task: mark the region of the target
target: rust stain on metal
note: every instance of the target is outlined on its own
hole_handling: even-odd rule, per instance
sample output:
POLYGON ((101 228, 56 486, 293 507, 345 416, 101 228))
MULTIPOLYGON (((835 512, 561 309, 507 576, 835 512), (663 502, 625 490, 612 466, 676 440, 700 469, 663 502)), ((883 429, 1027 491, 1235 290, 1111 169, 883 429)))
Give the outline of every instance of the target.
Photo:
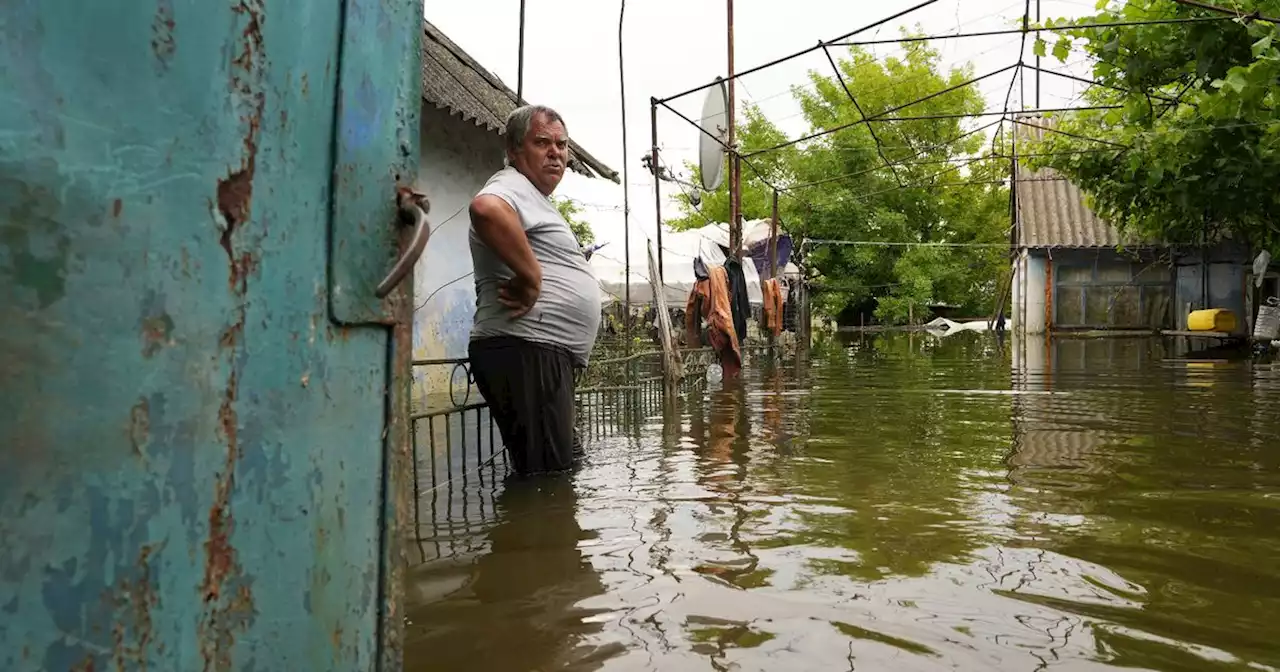
POLYGON ((227 451, 222 471, 216 479, 214 502, 208 513, 209 535, 205 542, 206 560, 205 572, 201 590, 205 603, 218 601, 224 580, 230 573, 235 560, 235 552, 230 543, 230 535, 233 522, 230 509, 230 500, 234 482, 234 473, 239 451, 235 403, 238 392, 238 377, 233 369, 228 381, 228 385, 219 409, 219 431, 227 445, 227 451))
POLYGON ((243 318, 226 328, 219 337, 219 347, 224 350, 230 350, 235 348, 243 331, 243 318))
POLYGON ((131 444, 136 455, 140 457, 145 456, 145 449, 149 441, 150 423, 150 414, 149 401, 143 396, 131 409, 130 415, 129 436, 131 444))
POLYGON ((216 198, 217 206, 225 221, 225 226, 221 234, 220 243, 227 255, 230 267, 230 284, 233 291, 244 293, 247 275, 251 272, 254 258, 247 252, 237 257, 233 248, 232 239, 236 231, 248 221, 250 215, 260 131, 265 107, 265 95, 256 81, 261 78, 264 55, 261 29, 264 19, 261 0, 243 0, 232 11, 246 17, 246 26, 242 34, 240 53, 232 60, 235 66, 230 83, 231 89, 249 104, 250 109, 245 119, 247 127, 243 140, 244 154, 239 168, 217 183, 216 198))
POLYGON ((329 342, 333 342, 340 341, 345 343, 349 341, 353 330, 346 326, 330 324, 326 328, 325 333, 329 342))
POLYGON ((145 545, 141 549, 137 563, 137 579, 123 581, 114 595, 114 605, 117 616, 112 630, 114 663, 117 670, 136 669, 145 672, 148 666, 146 652, 153 639, 151 610, 159 604, 159 598, 152 583, 151 557, 156 552, 157 545, 145 545))
POLYGON ((151 44, 152 50, 162 70, 167 70, 169 63, 176 51, 176 45, 174 34, 176 24, 174 19, 173 8, 170 0, 159 0, 157 11, 152 24, 152 37, 151 44))
MULTIPOLYGON (((255 168, 255 156, 250 155, 245 158, 242 168, 229 174, 226 178, 219 180, 217 186, 217 205, 227 223, 219 243, 231 255, 231 238, 237 228, 247 221, 252 197, 252 181, 255 168)), ((251 128, 249 138, 256 142, 255 133, 251 128)))
POLYGON ((113 201, 112 210, 112 217, 117 218, 121 215, 123 206, 121 199, 118 198, 113 201))
POLYGON ((408 481, 412 463, 411 433, 407 421, 410 399, 408 374, 412 355, 412 289, 406 284, 397 289, 393 295, 399 297, 392 308, 397 317, 392 333, 393 343, 392 381, 389 390, 391 407, 397 411, 392 413, 387 427, 388 451, 388 492, 395 493, 391 510, 392 515, 385 539, 383 568, 386 578, 381 602, 383 612, 381 625, 384 636, 383 659, 389 667, 398 665, 403 655, 405 620, 403 614, 403 601, 407 560, 404 543, 412 524, 412 490, 408 481))
POLYGON ((205 670, 231 670, 235 631, 245 627, 254 610, 253 596, 232 544, 234 520, 231 504, 241 449, 239 442, 237 408, 240 361, 236 353, 241 350, 247 316, 248 277, 256 270, 258 259, 252 251, 236 252, 237 235, 250 221, 259 138, 265 106, 265 96, 262 79, 265 62, 262 36, 263 0, 242 0, 231 9, 244 20, 245 26, 242 32, 230 82, 231 91, 240 99, 246 125, 240 166, 217 183, 216 205, 224 220, 219 242, 227 256, 229 267, 229 290, 238 301, 235 320, 219 335, 219 348, 226 353, 229 372, 218 414, 218 431, 226 446, 223 464, 215 479, 213 502, 208 511, 208 535, 204 543, 205 567, 199 590, 205 609, 200 628, 199 642, 205 670))
MULTIPOLYGON (((256 156, 252 154, 247 157, 245 167, 230 174, 227 178, 218 181, 217 190, 217 205, 225 221, 225 227, 220 236, 220 243, 227 255, 229 263, 229 285, 233 293, 243 295, 247 290, 247 278, 255 270, 257 261, 255 256, 248 251, 237 255, 234 249, 232 237, 236 231, 248 221, 253 187, 253 174, 256 156)), ((252 141, 253 149, 256 153, 256 125, 250 132, 247 142, 252 141)))
POLYGON ((304 98, 309 95, 309 82, 308 75, 304 72, 301 76, 301 93, 304 98))
POLYGON ((230 284, 234 291, 238 291, 239 294, 244 295, 247 291, 247 287, 248 277, 257 270, 258 262, 257 256, 249 252, 243 252, 236 258, 231 266, 230 284))
POLYGON ((134 586, 133 601, 137 640, 140 652, 144 650, 152 637, 152 630, 151 609, 159 604, 159 597, 155 592, 151 580, 150 558, 154 550, 154 546, 148 545, 142 548, 138 562, 140 575, 134 586))
POLYGON ((253 611, 253 598, 248 586, 242 583, 224 600, 224 590, 229 579, 242 574, 231 539, 234 523, 230 505, 235 482, 234 473, 239 458, 238 421, 235 406, 238 394, 238 376, 233 368, 219 411, 219 431, 228 447, 222 471, 218 474, 215 483, 214 501, 208 512, 208 536, 204 544, 205 556, 205 569, 200 592, 207 609, 201 625, 200 645, 205 670, 231 670, 232 630, 235 624, 253 611))
POLYGON ((144 357, 151 358, 165 346, 171 344, 171 333, 175 324, 167 313, 161 313, 160 315, 152 316, 142 319, 142 332, 143 344, 142 353, 144 357))

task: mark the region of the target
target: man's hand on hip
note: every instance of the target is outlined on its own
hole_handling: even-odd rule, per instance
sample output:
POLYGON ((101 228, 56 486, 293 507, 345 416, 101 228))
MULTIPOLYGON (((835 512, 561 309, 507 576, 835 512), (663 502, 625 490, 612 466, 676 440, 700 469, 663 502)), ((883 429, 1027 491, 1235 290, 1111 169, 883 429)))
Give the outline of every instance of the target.
POLYGON ((540 294, 540 287, 518 278, 513 278, 501 284, 498 301, 511 310, 511 319, 519 319, 528 313, 536 302, 540 294))

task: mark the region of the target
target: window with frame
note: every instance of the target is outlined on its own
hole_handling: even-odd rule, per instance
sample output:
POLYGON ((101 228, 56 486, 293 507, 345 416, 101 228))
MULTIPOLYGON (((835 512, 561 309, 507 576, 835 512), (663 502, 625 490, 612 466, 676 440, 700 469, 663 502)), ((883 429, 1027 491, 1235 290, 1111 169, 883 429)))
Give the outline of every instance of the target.
POLYGON ((1163 264, 1133 263, 1122 260, 1097 260, 1091 263, 1064 262, 1054 266, 1054 326, 1062 328, 1088 328, 1111 329, 1127 328, 1156 329, 1169 327, 1172 296, 1172 279, 1168 266, 1163 264))

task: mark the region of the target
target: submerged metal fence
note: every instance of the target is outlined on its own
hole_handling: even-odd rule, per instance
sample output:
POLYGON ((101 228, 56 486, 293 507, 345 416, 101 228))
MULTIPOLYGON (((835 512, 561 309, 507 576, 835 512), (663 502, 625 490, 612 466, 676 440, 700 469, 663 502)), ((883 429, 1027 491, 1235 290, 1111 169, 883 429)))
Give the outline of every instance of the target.
MULTIPOLYGON (((489 413, 488 404, 479 396, 467 358, 413 360, 415 370, 431 367, 451 367, 447 393, 416 401, 410 419, 413 471, 415 539, 431 539, 437 553, 445 551, 440 544, 450 544, 449 554, 458 552, 453 541, 470 539, 470 527, 490 520, 498 487, 510 469, 502 439, 489 413)), ((659 410, 663 401, 661 351, 651 350, 620 357, 599 358, 578 374, 576 381, 576 430, 579 440, 585 441, 610 436, 659 410)), ((690 390, 705 382, 700 351, 689 351, 690 373, 682 383, 682 390, 690 390)))
MULTIPOLYGON (((413 360, 415 370, 431 367, 451 367, 447 393, 417 401, 410 417, 413 471, 415 537, 424 562, 432 557, 455 556, 468 550, 457 545, 475 543, 474 527, 487 525, 494 518, 496 494, 510 469, 502 439, 474 383, 468 358, 413 360)), ((661 350, 648 350, 629 355, 596 359, 576 378, 576 430, 580 441, 598 440, 634 428, 663 410, 663 375, 661 350)), ((714 356, 708 347, 680 351, 685 370, 679 388, 681 393, 700 393, 707 383, 706 368, 714 356)), ((757 352, 770 346, 748 346, 745 352, 757 352)))

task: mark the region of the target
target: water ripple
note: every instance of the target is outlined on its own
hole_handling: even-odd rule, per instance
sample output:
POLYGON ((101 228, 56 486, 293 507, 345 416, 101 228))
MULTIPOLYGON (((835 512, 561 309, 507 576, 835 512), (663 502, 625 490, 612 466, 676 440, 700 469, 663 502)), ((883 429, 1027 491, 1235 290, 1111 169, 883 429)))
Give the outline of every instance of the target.
POLYGON ((743 382, 686 401, 675 416, 648 418, 627 435, 592 442, 584 466, 570 477, 512 484, 472 496, 490 498, 484 518, 441 520, 434 553, 411 571, 407 669, 906 670, 1268 670, 1280 668, 1280 562, 1280 368, 1238 360, 1197 358, 1160 341, 1060 341, 1030 345, 1039 363, 1002 351, 979 335, 940 340, 887 336, 846 342, 809 362, 750 366, 743 382))

